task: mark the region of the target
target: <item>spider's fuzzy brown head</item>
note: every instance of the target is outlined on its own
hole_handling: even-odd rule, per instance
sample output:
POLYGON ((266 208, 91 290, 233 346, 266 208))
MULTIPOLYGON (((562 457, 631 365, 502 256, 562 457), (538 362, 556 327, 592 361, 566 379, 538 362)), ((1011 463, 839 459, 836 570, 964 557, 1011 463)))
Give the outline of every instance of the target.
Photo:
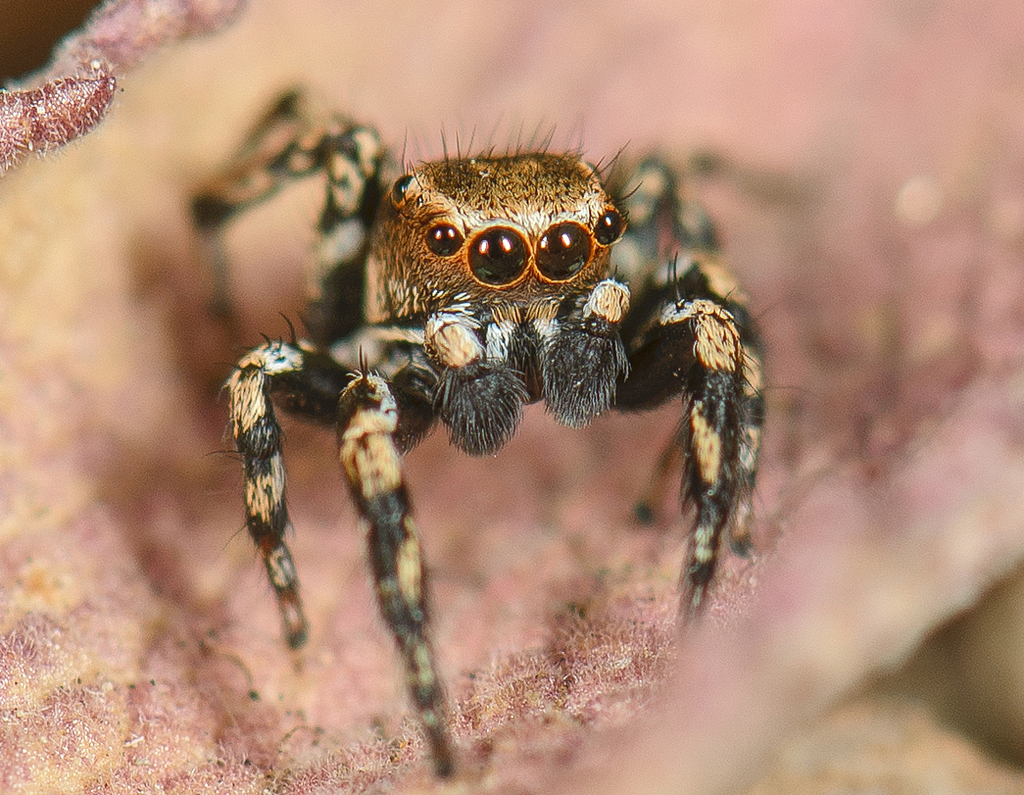
POLYGON ((625 218, 603 187, 596 169, 575 155, 532 153, 500 157, 449 159, 427 163, 398 179, 381 203, 373 231, 367 283, 378 287, 367 292, 367 314, 372 323, 429 312, 457 301, 514 303, 523 306, 548 301, 570 289, 588 290, 607 275, 610 247, 625 230, 625 218))

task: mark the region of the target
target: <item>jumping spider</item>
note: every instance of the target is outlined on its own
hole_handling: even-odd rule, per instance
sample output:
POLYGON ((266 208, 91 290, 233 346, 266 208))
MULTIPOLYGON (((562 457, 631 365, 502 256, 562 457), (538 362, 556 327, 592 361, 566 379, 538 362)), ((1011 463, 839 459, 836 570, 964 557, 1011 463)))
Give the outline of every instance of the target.
POLYGON ((525 404, 541 401, 561 424, 581 428, 607 409, 644 410, 681 397, 682 422, 661 459, 662 474, 681 463, 683 500, 694 507, 688 560, 681 577, 681 611, 686 617, 699 611, 716 568, 723 532, 742 546, 758 456, 763 410, 757 337, 742 294, 719 259, 711 225, 695 204, 682 198, 674 172, 653 158, 640 164, 628 196, 603 183, 603 172, 574 154, 534 152, 441 159, 395 175, 376 131, 335 116, 314 118, 299 92, 282 97, 253 130, 227 170, 197 195, 191 208, 199 228, 213 237, 234 214, 270 196, 291 179, 323 172, 327 197, 318 224, 315 289, 306 317, 310 341, 267 341, 240 358, 228 382, 232 434, 243 464, 246 522, 276 593, 287 643, 295 649, 306 642, 307 630, 292 559, 284 539, 288 526, 280 430, 274 405, 300 418, 337 428, 340 463, 365 528, 379 606, 404 661, 407 684, 440 776, 454 769, 446 706, 430 647, 426 573, 401 467, 401 458, 440 421, 457 447, 478 457, 494 453, 515 433, 525 404))

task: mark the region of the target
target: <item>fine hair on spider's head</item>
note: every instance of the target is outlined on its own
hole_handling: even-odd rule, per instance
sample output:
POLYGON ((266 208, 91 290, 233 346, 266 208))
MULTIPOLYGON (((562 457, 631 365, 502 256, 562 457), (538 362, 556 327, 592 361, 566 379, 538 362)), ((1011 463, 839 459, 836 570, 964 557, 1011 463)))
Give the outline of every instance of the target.
MULTIPOLYGON (((452 132, 442 123, 436 133, 428 136, 421 135, 414 126, 406 128, 398 162, 403 173, 412 172, 419 164, 444 160, 456 160, 478 158, 512 157, 530 153, 555 153, 583 158, 585 150, 585 127, 582 114, 578 114, 563 132, 557 123, 540 120, 529 126, 524 120, 517 125, 508 121, 504 115, 500 116, 490 125, 486 136, 481 136, 479 124, 466 128, 460 124, 452 132)), ((603 174, 606 166, 602 158, 599 172, 603 174)), ((620 153, 616 153, 607 165, 613 163, 620 153)))

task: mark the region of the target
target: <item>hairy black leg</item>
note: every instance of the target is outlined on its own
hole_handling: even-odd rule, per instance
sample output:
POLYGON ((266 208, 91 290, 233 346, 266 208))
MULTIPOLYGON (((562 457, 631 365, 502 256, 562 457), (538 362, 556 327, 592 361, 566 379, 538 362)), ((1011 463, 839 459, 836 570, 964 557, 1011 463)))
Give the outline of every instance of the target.
MULTIPOLYGON (((617 389, 617 406, 626 409, 651 408, 681 393, 684 417, 676 436, 683 453, 682 496, 695 510, 695 524, 690 540, 689 560, 681 582, 681 609, 689 616, 699 611, 718 564, 722 534, 728 532, 734 547, 743 550, 749 542, 748 522, 763 420, 759 343, 742 294, 713 251, 714 235, 703 213, 681 197, 672 171, 653 159, 642 166, 641 175, 648 187, 638 190, 636 212, 631 204, 631 226, 627 232, 625 269, 632 267, 628 257, 653 258, 657 266, 638 290, 633 312, 623 325, 631 372, 617 389)), ((663 462, 673 457, 663 453, 663 462)))
POLYGON ((566 318, 541 323, 540 369, 547 408, 561 424, 571 427, 583 427, 613 404, 617 384, 628 370, 628 360, 617 328, 629 307, 629 291, 625 284, 609 279, 599 283, 566 318))
POLYGON ((222 174, 200 189, 192 201, 192 216, 208 247, 214 270, 217 308, 226 313, 230 310, 227 298, 227 267, 218 236, 222 228, 235 215, 275 194, 281 187, 296 179, 323 173, 327 192, 317 228, 317 244, 310 275, 311 303, 306 320, 315 341, 322 345, 342 338, 362 324, 363 274, 369 231, 381 193, 380 172, 385 151, 374 129, 355 124, 345 118, 316 111, 304 95, 294 90, 282 96, 259 121, 222 174))
POLYGON ((194 223, 202 230, 217 229, 238 213, 274 194, 289 179, 300 174, 311 173, 308 162, 300 163, 284 154, 293 151, 305 128, 308 114, 305 97, 298 91, 291 91, 278 98, 253 127, 222 173, 200 188, 192 199, 191 207, 194 223))
POLYGON ((693 251, 713 251, 718 249, 717 236, 710 220, 699 203, 686 197, 681 183, 674 170, 657 157, 644 159, 630 177, 629 183, 617 191, 627 193, 628 225, 624 234, 613 250, 613 271, 636 288, 652 282, 666 283, 668 276, 665 271, 675 257, 693 251))
POLYGON ((728 529, 736 544, 743 545, 759 447, 763 405, 759 389, 760 368, 755 347, 744 340, 735 316, 721 297, 697 297, 676 299, 672 285, 659 313, 645 332, 630 340, 632 372, 618 388, 617 403, 620 408, 646 408, 681 392, 684 416, 678 435, 684 453, 683 496, 695 508, 696 520, 690 546, 690 560, 684 577, 682 607, 688 614, 698 611, 715 571, 722 533, 728 529))
POLYGON ((378 375, 362 374, 355 378, 345 390, 338 405, 339 458, 355 503, 368 529, 367 538, 380 609, 394 637, 405 666, 407 685, 431 749, 437 775, 446 776, 453 772, 454 760, 443 690, 437 674, 430 642, 425 570, 401 467, 401 452, 395 438, 398 426, 398 404, 387 382, 378 375))

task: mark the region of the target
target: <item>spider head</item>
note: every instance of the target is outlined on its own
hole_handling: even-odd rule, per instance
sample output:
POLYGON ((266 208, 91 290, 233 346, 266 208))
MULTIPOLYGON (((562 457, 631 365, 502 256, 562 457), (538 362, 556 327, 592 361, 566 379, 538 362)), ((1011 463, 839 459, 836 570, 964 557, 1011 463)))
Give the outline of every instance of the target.
POLYGON ((425 163, 396 181, 382 201, 373 230, 368 284, 368 317, 376 321, 420 313, 428 313, 455 300, 510 302, 526 306, 572 291, 590 288, 607 274, 611 247, 625 230, 625 217, 602 186, 597 170, 574 155, 532 154, 447 160, 425 163))

